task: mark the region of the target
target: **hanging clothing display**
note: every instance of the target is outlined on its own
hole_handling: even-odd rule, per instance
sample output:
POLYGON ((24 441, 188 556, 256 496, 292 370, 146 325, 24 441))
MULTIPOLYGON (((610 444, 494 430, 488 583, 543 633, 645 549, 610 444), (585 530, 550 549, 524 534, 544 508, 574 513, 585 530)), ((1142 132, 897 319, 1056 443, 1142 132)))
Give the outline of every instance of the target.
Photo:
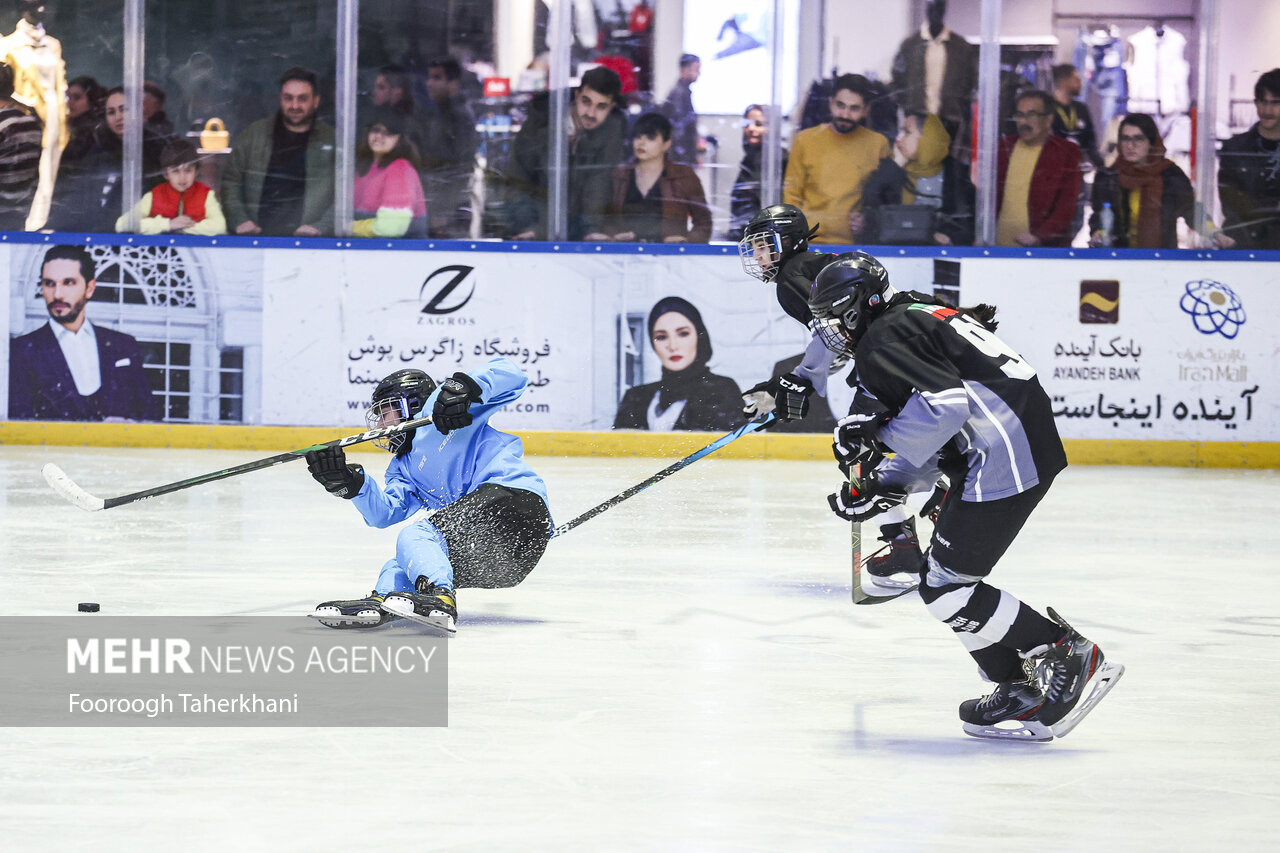
POLYGON ((48 214, 61 153, 68 140, 65 93, 67 86, 60 42, 46 33, 42 25, 34 25, 20 18, 14 32, 0 39, 0 59, 14 70, 14 90, 13 99, 31 108, 44 124, 43 146, 39 169, 39 182, 27 222, 27 230, 36 230, 44 224, 48 214))
POLYGON ((1129 95, 1126 72, 1124 65, 1125 46, 1119 35, 1118 27, 1113 26, 1080 31, 1074 55, 1075 66, 1081 70, 1083 81, 1082 99, 1089 105, 1099 124, 1104 125, 1114 116, 1123 114, 1128 111, 1127 99, 1129 95))
POLYGON ((1131 50, 1131 59, 1127 68, 1130 105, 1129 110, 1159 115, 1186 112, 1190 106, 1189 83, 1190 67, 1184 56, 1187 40, 1180 32, 1168 26, 1155 27, 1148 25, 1128 39, 1131 50))

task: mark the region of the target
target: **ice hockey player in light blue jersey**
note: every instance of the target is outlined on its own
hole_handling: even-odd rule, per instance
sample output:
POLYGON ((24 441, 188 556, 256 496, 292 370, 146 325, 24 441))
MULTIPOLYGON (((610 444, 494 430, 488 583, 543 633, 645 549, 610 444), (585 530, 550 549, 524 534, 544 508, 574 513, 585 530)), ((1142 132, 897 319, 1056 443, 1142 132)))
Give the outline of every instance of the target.
POLYGON ((457 372, 438 387, 428 374, 415 368, 393 372, 376 385, 367 418, 372 428, 396 425, 431 412, 434 429, 423 427, 389 436, 375 443, 394 454, 381 487, 356 464, 349 464, 341 447, 331 447, 306 454, 311 475, 334 495, 351 501, 369 526, 384 528, 405 520, 424 508, 435 512, 399 532, 395 556, 385 563, 373 592, 363 599, 331 601, 318 605, 312 616, 334 628, 374 627, 400 616, 453 634, 457 618, 455 588, 503 588, 517 585, 532 571, 544 553, 552 528, 544 482, 524 460, 521 439, 493 428, 488 422, 493 413, 520 398, 528 383, 520 369, 508 359, 496 358, 472 373, 457 372))

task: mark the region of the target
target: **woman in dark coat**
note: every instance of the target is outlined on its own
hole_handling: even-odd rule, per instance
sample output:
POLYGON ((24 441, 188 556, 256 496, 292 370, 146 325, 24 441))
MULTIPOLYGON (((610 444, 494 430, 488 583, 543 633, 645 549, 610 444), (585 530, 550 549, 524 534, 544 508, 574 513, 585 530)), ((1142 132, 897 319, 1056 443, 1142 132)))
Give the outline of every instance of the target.
POLYGON ((742 419, 740 389, 732 379, 712 374, 707 366, 712 354, 711 342, 699 312, 690 302, 678 297, 666 297, 655 304, 648 318, 649 339, 662 364, 661 380, 628 389, 619 405, 613 428, 660 431, 683 430, 706 431, 726 431, 737 426, 742 419))
POLYGON ((1092 213, 1090 218, 1091 246, 1109 245, 1103 230, 1101 213, 1104 203, 1110 203, 1113 217, 1109 246, 1125 248, 1178 248, 1176 220, 1180 217, 1189 223, 1193 221, 1195 196, 1188 176, 1175 164, 1166 158, 1163 140, 1151 116, 1138 113, 1126 115, 1119 127, 1119 154, 1112 170, 1103 170, 1096 176, 1091 195, 1092 213))

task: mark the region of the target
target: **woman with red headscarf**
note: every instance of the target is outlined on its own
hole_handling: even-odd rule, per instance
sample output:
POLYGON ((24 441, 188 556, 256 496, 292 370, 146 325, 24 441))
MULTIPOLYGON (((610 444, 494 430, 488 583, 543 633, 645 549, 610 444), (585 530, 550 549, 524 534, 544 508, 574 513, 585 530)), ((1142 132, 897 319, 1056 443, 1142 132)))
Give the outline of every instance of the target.
POLYGON ((1179 217, 1192 224, 1195 198, 1190 181, 1184 172, 1165 156, 1166 152, 1161 136, 1151 115, 1135 113, 1126 116, 1119 126, 1119 155, 1112 169, 1099 172, 1092 189, 1091 246, 1108 245, 1123 248, 1178 248, 1176 221, 1179 217), (1102 209, 1108 202, 1114 215, 1109 242, 1102 223, 1102 209))

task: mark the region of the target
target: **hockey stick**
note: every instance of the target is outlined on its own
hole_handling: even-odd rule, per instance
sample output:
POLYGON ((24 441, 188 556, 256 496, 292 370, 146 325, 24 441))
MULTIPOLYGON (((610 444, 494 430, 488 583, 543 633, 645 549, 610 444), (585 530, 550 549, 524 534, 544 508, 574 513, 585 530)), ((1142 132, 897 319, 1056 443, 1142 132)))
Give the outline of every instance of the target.
POLYGON ((111 508, 285 463, 304 457, 306 453, 330 447, 344 447, 404 432, 432 424, 432 418, 427 416, 391 426, 375 428, 361 433, 306 447, 214 472, 125 495, 105 499, 92 495, 78 485, 56 464, 48 463, 42 469, 42 473, 48 483, 59 495, 83 510, 92 512, 111 508))
POLYGON ((760 419, 747 422, 703 448, 683 458, 652 476, 569 521, 556 527, 550 538, 555 538, 571 530, 680 470, 709 455, 747 434, 761 429, 773 422, 776 418, 772 412, 760 419))
MULTIPOLYGON (((861 557, 862 543, 861 521, 852 521, 851 526, 852 575, 852 600, 854 605, 874 605, 894 600, 916 590, 919 584, 899 589, 892 593, 884 595, 873 595, 865 591, 862 584, 862 576, 863 562, 861 557)), ((856 494, 861 492, 862 485, 859 479, 861 465, 852 465, 849 470, 849 479, 851 490, 856 494)), ((881 548, 877 554, 885 549, 881 548)))

